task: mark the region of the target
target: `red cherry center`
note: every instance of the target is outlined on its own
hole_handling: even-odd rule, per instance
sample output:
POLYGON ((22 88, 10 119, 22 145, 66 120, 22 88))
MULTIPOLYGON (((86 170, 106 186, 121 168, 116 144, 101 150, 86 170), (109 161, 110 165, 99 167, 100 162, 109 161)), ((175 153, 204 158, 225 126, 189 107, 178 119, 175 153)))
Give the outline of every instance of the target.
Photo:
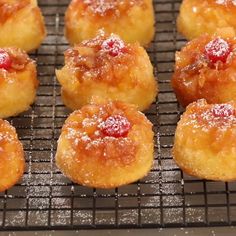
POLYGON ((118 138, 125 137, 127 137, 129 131, 131 127, 131 125, 129 121, 124 117, 120 115, 116 115, 108 117, 102 125, 101 128, 102 133, 107 136, 118 138))
POLYGON ((102 47, 103 50, 107 52, 108 52, 109 55, 115 57, 119 55, 120 54, 125 52, 125 45, 123 41, 117 37, 111 37, 109 38, 103 42, 102 47))
POLYGON ((231 48, 228 42, 221 38, 216 38, 208 43, 205 47, 205 53, 208 58, 212 63, 216 63, 216 62, 220 61, 224 63, 226 62, 228 57, 231 52, 231 48))
POLYGON ((4 69, 7 70, 11 67, 12 61, 9 54, 4 50, 2 48, 0 51, 0 69, 4 69))
POLYGON ((235 114, 235 111, 233 107, 229 104, 219 104, 221 105, 216 105, 212 108, 212 112, 215 117, 219 117, 222 118, 231 116, 235 114))

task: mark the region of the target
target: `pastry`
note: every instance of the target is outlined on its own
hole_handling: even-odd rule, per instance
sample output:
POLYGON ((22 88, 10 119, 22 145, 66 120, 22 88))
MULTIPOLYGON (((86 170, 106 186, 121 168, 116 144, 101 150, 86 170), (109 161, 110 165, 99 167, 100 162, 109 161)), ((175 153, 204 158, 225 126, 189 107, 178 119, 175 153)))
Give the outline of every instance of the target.
POLYGON ((11 116, 15 116, 24 111, 28 110, 31 104, 34 102, 38 85, 37 75, 35 62, 29 58, 29 57, 25 52, 19 49, 12 47, 10 48, 1 48, 0 51, 0 118, 6 118, 11 116))
POLYGON ((46 31, 43 17, 41 11, 37 5, 37 0, 0 0, 0 47, 9 47, 14 46, 22 49, 28 52, 38 48, 44 39, 46 35, 46 31))
POLYGON ((206 33, 213 35, 218 28, 232 27, 236 31, 236 17, 235 19, 236 11, 236 0, 183 0, 180 9, 180 13, 177 22, 179 32, 183 34, 188 40, 198 37, 203 34, 206 33))
POLYGON ((18 139, 15 128, 11 126, 8 122, 0 119, 0 192, 2 192, 8 189, 17 183, 24 173, 25 163, 23 147, 21 143, 18 139))
POLYGON ((56 71, 57 78, 62 86, 62 98, 66 106, 74 110, 81 108, 82 106, 90 103, 96 100, 104 101, 111 100, 118 100, 136 105, 139 110, 147 109, 155 99, 157 94, 157 83, 154 77, 152 64, 145 50, 137 43, 131 44, 127 44, 116 35, 113 34, 109 35, 104 34, 104 32, 100 32, 100 34, 94 38, 83 42, 66 51, 65 56, 65 66, 60 70, 56 71))
POLYGON ((108 102, 108 103, 96 105, 94 104, 85 106, 80 110, 73 112, 66 121, 62 129, 62 132, 58 142, 58 146, 56 156, 56 163, 59 169, 70 179, 74 182, 85 186, 101 188, 112 188, 131 183, 145 176, 149 171, 153 162, 153 154, 154 150, 152 125, 143 114, 137 111, 133 106, 120 102, 108 102))
POLYGON ((188 43, 181 51, 176 53, 176 62, 175 69, 172 80, 172 86, 181 105, 185 107, 192 102, 202 98, 206 99, 208 103, 224 103, 232 100, 236 100, 236 40, 235 33, 230 30, 225 30, 219 34, 211 36, 209 35, 204 35, 188 43))
POLYGON ((154 12, 152 2, 151 0, 122 0, 124 1, 116 0, 72 0, 66 12, 65 21, 65 30, 66 36, 71 45, 80 43, 84 40, 90 39, 96 36, 98 30, 104 29, 107 34, 113 33, 118 34, 122 39, 129 43, 139 42, 141 45, 146 46, 151 42, 154 36, 154 12))
POLYGON ((176 162, 183 171, 190 175, 209 180, 229 181, 236 180, 236 144, 235 140, 236 136, 236 102, 234 101, 222 104, 209 104, 203 99, 189 105, 186 110, 177 126, 173 151, 173 155, 176 162))

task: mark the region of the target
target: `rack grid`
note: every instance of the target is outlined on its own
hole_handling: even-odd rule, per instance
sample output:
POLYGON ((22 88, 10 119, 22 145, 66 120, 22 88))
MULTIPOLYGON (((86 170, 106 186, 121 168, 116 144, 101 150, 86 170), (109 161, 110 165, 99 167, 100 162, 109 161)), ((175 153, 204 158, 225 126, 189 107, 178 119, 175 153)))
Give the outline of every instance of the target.
POLYGON ((60 99, 60 87, 55 78, 55 69, 63 65, 63 53, 68 45, 63 35, 64 21, 64 13, 70 0, 40 0, 39 3, 45 17, 48 30, 48 37, 40 48, 31 56, 37 60, 40 83, 37 99, 31 110, 9 121, 16 127, 20 138, 24 145, 27 161, 27 167, 21 182, 11 189, 0 194, 0 231, 15 230, 40 230, 101 229, 138 228, 152 228, 216 226, 231 226, 236 225, 236 184, 205 181, 187 176, 177 167, 172 159, 171 151, 176 124, 181 114, 181 110, 171 89, 170 82, 174 61, 175 51, 180 49, 185 43, 184 38, 177 34, 175 22, 181 0, 154 0, 156 20, 156 33, 155 38, 148 51, 154 66, 160 89, 158 99, 146 113, 148 117, 154 124, 155 136, 155 160, 153 168, 147 177, 135 183, 117 189, 107 190, 91 189, 74 184, 64 177, 56 167, 54 162, 57 140, 59 136, 61 127, 69 112, 63 105, 60 99))

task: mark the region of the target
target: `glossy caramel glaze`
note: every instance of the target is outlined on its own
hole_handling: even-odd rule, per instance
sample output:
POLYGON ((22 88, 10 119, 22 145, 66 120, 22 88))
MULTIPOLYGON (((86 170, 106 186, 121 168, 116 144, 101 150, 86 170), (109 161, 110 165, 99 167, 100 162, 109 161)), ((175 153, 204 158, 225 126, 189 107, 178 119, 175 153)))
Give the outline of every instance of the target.
POLYGON ((37 5, 37 0, 0 0, 0 35, 1 33, 0 42, 0 47, 10 47, 14 46, 22 49, 28 52, 33 50, 39 47, 46 35, 46 30, 43 17, 40 9, 37 5))
POLYGON ((10 67, 8 70, 0 69, 0 118, 6 118, 12 116, 18 115, 20 113, 29 109, 30 105, 34 102, 36 94, 36 90, 38 86, 39 82, 37 79, 37 74, 35 62, 29 58, 29 57, 25 52, 19 49, 12 47, 10 48, 3 48, 9 55, 12 62, 10 67))
POLYGON ((144 1, 142 0, 121 0, 123 1, 117 0, 73 0, 70 5, 70 8, 77 8, 81 15, 87 14, 91 16, 92 17, 101 17, 105 19, 103 20, 107 20, 112 17, 120 17, 125 14, 134 6, 139 6, 144 7, 146 6, 144 1))
MULTIPOLYGON (((232 102, 220 104, 207 104, 206 100, 202 99, 196 102, 191 104, 187 107, 187 111, 181 119, 181 126, 188 126, 198 130, 212 133, 212 141, 215 140, 215 142, 220 141, 217 138, 217 133, 214 132, 218 130, 222 132, 236 128, 236 102, 232 102)), ((218 146, 218 151, 223 147, 218 146)), ((225 146, 227 141, 226 139, 224 144, 225 146)), ((236 144, 235 145, 236 148, 236 144)))
POLYGON ((109 37, 102 33, 97 37, 91 40, 85 41, 77 45, 73 48, 68 49, 65 54, 65 63, 68 68, 76 75, 77 79, 81 82, 91 79, 97 81, 102 81, 112 85, 119 83, 123 78, 119 75, 122 73, 128 73, 129 69, 130 68, 134 67, 137 62, 137 58, 140 53, 140 47, 137 43, 135 44, 125 44, 118 36, 114 35, 110 35, 109 37), (111 56, 107 51, 102 48, 104 41, 109 39, 113 39, 119 42, 124 45, 124 51, 119 51, 117 56, 111 56))
POLYGON ((7 52, 9 54, 11 61, 12 61, 11 66, 8 71, 10 73, 15 71, 19 71, 24 70, 27 66, 27 65, 31 63, 36 63, 31 59, 30 59, 28 55, 22 50, 15 47, 12 47, 8 48, 3 48, 3 50, 7 52))
POLYGON ((196 0, 184 0, 182 3, 179 16, 177 21, 178 29, 187 39, 192 39, 197 37, 205 33, 213 35, 217 28, 232 27, 236 31, 236 17, 235 19, 236 12, 236 4, 235 0, 200 0, 202 1, 196 0))
POLYGON ((18 74, 16 73, 21 73, 25 71, 29 70, 32 75, 32 81, 34 84, 34 85, 36 89, 39 83, 37 79, 36 78, 36 68, 35 61, 34 61, 22 50, 14 47, 10 47, 8 48, 3 48, 3 50, 7 52, 9 54, 11 61, 12 61, 11 66, 8 70, 2 69, 0 69, 0 82, 5 83, 12 83, 14 79, 14 77, 18 74))
POLYGON ((106 106, 100 107, 96 105, 85 106, 80 111, 75 111, 66 122, 62 130, 66 137, 71 143, 74 149, 79 152, 80 156, 79 158, 87 158, 88 156, 92 157, 96 156, 101 165, 124 166, 132 164, 135 160, 135 157, 137 153, 137 144, 133 140, 128 137, 116 138, 104 135, 101 129, 105 120, 113 114, 118 115, 127 116, 122 109, 123 104, 113 104, 111 103, 106 106), (90 117, 91 113, 95 114, 90 117), (103 157, 109 157, 108 159, 103 157))
POLYGON ((236 179, 236 162, 235 158, 236 154, 236 145, 235 141, 236 135, 236 102, 231 102, 223 104, 209 104, 204 100, 200 100, 189 105, 186 110, 177 126, 173 151, 174 158, 179 166, 188 174, 202 178, 213 180, 230 181, 236 179))
POLYGON ((65 66, 60 70, 56 71, 57 77, 62 87, 62 95, 64 103, 70 108, 74 110, 81 108, 82 106, 90 103, 94 100, 101 99, 104 101, 111 100, 118 100, 137 105, 138 109, 143 110, 149 107, 150 105, 155 99, 157 92, 157 83, 154 77, 152 64, 146 52, 138 43, 132 44, 127 44, 116 35, 113 34, 109 35, 104 34, 104 32, 100 32, 98 36, 90 40, 84 41, 73 48, 67 50, 65 54, 65 66))
POLYGON ((236 9, 236 1, 234 0, 213 0, 209 1, 209 4, 213 6, 214 7, 221 7, 226 10, 231 11, 235 11, 236 9))
POLYGON ((56 156, 56 163, 63 173, 75 182, 84 185, 95 187, 110 188, 126 184, 135 181, 147 174, 151 166, 153 159, 153 135, 151 123, 146 119, 144 115, 140 113, 133 107, 120 102, 109 103, 98 105, 88 105, 70 115, 62 129, 62 132, 58 144, 58 148, 56 156), (116 115, 123 116, 128 120, 131 126, 129 132, 123 137, 113 137, 105 135, 102 131, 103 124, 109 117, 116 115))
POLYGON ((31 4, 30 0, 16 0, 12 1, 6 0, 0 0, 0 23, 2 24, 10 18, 20 10, 27 6, 31 4))
POLYGON ((65 14, 65 30, 66 36, 70 43, 72 45, 94 37, 101 28, 108 34, 114 33, 120 35, 126 42, 133 43, 138 41, 142 45, 148 46, 154 35, 154 14, 152 2, 151 0, 121 0, 123 1, 115 0, 72 0, 65 14))
POLYGON ((172 80, 172 85, 178 99, 182 106, 187 106, 188 104, 201 98, 205 98, 210 103, 223 103, 231 100, 235 100, 236 96, 236 56, 235 52, 236 48, 236 41, 235 34, 231 32, 230 33, 215 35, 214 36, 204 35, 188 43, 181 51, 176 53, 176 60, 175 69, 172 80), (217 63, 213 64, 208 60, 204 52, 206 45, 217 37, 220 37, 226 40, 230 46, 231 52, 225 63, 218 61, 217 63))
POLYGON ((8 189, 18 182, 21 177, 23 174, 25 165, 24 154, 22 145, 18 139, 15 129, 6 121, 0 120, 0 192, 2 192, 8 189))

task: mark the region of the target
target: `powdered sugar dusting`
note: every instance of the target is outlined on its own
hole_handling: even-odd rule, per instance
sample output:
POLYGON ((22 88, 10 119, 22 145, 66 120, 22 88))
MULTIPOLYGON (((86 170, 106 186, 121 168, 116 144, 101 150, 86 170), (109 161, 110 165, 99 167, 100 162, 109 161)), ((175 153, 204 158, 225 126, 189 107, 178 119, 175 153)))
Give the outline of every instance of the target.
MULTIPOLYGON (((100 138, 92 140, 90 140, 92 141, 88 143, 85 148, 86 150, 90 150, 90 149, 98 147, 103 144, 112 140, 115 140, 115 138, 111 137, 107 137, 103 138, 100 138)), ((104 155, 105 156, 106 156, 105 152, 104 155)))
POLYGON ((131 125, 129 121, 128 121, 126 117, 119 115, 114 115, 116 116, 111 116, 109 117, 103 122, 99 124, 99 127, 104 135, 112 137, 116 137, 116 138, 128 136, 127 135, 131 127, 131 125))
POLYGON ((215 117, 220 117, 224 118, 232 116, 234 116, 235 111, 234 110, 233 106, 230 104, 218 104, 214 106, 211 110, 211 111, 215 117))
POLYGON ((0 133, 0 141, 3 141, 12 142, 16 139, 15 138, 12 134, 7 131, 3 133, 0 133))
POLYGON ((84 3, 88 5, 91 10, 95 13, 102 15, 104 15, 107 11, 112 10, 116 7, 117 3, 116 1, 99 0, 93 1, 95 0, 84 0, 84 3))
POLYGON ((236 127, 236 116, 234 107, 230 103, 224 104, 220 104, 210 105, 208 106, 200 101, 196 103, 196 104, 200 111, 196 111, 191 113, 187 119, 188 121, 183 125, 190 125, 197 129, 198 128, 202 129, 204 132, 208 132, 210 128, 216 128, 223 131, 233 127, 236 127))
POLYGON ((215 39, 209 42, 205 47, 205 51, 206 55, 210 60, 212 63, 216 63, 218 61, 226 62, 229 55, 231 51, 230 48, 230 44, 229 46, 228 42, 223 39, 218 37, 218 38, 215 39))
POLYGON ((236 0, 216 0, 216 3, 220 5, 228 5, 226 4, 231 3, 236 6, 236 0))
POLYGON ((0 123, 0 143, 1 141, 3 142, 7 142, 11 143, 17 141, 17 137, 16 132, 14 127, 13 127, 6 121, 1 120, 0 123))
POLYGON ((4 69, 7 70, 11 67, 12 61, 10 56, 5 50, 1 49, 0 50, 0 69, 4 69))
POLYGON ((73 129, 69 128, 67 133, 67 137, 68 139, 73 140, 74 145, 77 146, 82 142, 83 143, 90 142, 91 140, 91 139, 86 132, 77 131, 73 129))
POLYGON ((66 138, 72 141, 75 148, 79 146, 88 151, 94 149, 102 147, 106 143, 110 143, 115 142, 118 137, 119 139, 120 146, 125 145, 129 142, 126 137, 131 127, 131 125, 127 118, 121 115, 107 116, 103 109, 99 109, 98 113, 91 116, 85 118, 81 121, 81 125, 72 122, 72 127, 71 125, 66 127, 66 138), (77 127, 79 128, 75 128, 74 125, 77 127), (101 118, 105 116, 106 118, 101 118))
POLYGON ((83 0, 84 4, 86 4, 90 11, 97 15, 104 16, 108 14, 110 12, 112 12, 112 15, 119 16, 121 15, 121 11, 126 11, 135 4, 142 2, 144 1, 140 0, 83 0))
POLYGON ((78 80, 82 83, 89 80, 102 81, 110 85, 111 83, 114 87, 114 84, 119 83, 123 80, 128 72, 128 68, 135 66, 136 56, 137 58, 136 49, 139 45, 125 43, 120 37, 114 34, 106 35, 103 30, 99 30, 98 34, 95 38, 84 41, 74 47, 67 50, 65 56, 66 67, 68 66, 73 72, 78 80), (123 72, 118 75, 114 76, 116 70, 123 72))
POLYGON ((123 41, 117 36, 113 34, 111 36, 102 43, 102 50, 106 52, 111 56, 118 56, 120 54, 125 52, 125 45, 123 41))

